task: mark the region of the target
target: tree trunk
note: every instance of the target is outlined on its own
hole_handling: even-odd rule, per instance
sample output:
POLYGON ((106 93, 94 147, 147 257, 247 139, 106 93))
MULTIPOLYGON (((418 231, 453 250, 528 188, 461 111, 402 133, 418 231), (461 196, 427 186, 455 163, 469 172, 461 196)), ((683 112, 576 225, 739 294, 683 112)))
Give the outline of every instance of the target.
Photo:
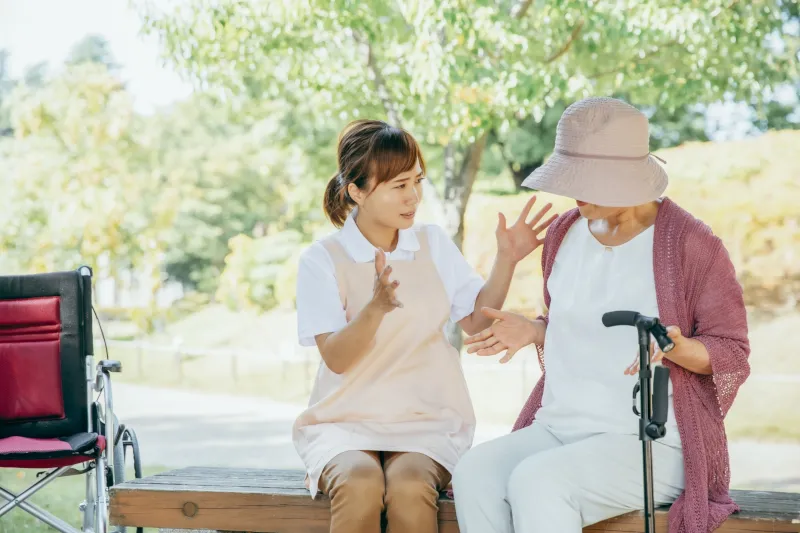
MULTIPOLYGON (((428 179, 423 184, 426 201, 432 203, 435 216, 459 249, 462 249, 464 234, 464 215, 468 201, 480 164, 489 133, 485 133, 466 148, 460 170, 456 171, 456 146, 452 142, 445 147, 444 178, 444 195, 440 196, 428 179)), ((402 119, 392 100, 380 67, 377 63, 371 43, 356 32, 355 40, 366 47, 366 63, 373 76, 373 81, 379 98, 387 115, 389 122, 398 127, 402 127, 402 119)), ((450 323, 447 328, 448 339, 460 351, 463 345, 460 327, 450 323)), ((527 10, 531 2, 527 0, 518 3, 519 17, 527 10)))
MULTIPOLYGON (((456 148, 452 143, 447 145, 444 156, 444 193, 443 203, 444 213, 443 224, 445 230, 459 249, 463 249, 464 229, 464 216, 473 185, 475 181, 483 153, 486 145, 487 135, 484 134, 466 149, 460 170, 456 171, 456 160, 455 156, 456 148)), ((460 351, 463 346, 462 332, 460 327, 456 324, 448 323, 447 334, 449 341, 460 351)))
POLYGON ((448 146, 445 151, 444 223, 447 231, 459 249, 462 249, 464 233, 464 215, 485 147, 488 135, 484 134, 473 143, 466 148, 460 170, 455 172, 454 148, 448 146))

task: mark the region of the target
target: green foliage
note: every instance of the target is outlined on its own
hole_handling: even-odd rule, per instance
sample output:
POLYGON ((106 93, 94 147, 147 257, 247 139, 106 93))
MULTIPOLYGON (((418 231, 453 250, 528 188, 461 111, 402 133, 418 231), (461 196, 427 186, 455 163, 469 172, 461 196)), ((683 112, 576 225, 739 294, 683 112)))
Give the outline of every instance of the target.
POLYGON ((226 267, 220 279, 220 285, 216 295, 217 299, 235 310, 251 310, 264 311, 277 305, 282 295, 279 287, 285 286, 293 275, 297 257, 303 241, 302 235, 295 231, 286 231, 255 239, 242 235, 233 238, 230 243, 231 252, 226 259, 226 267))
POLYGON ((7 100, 10 93, 13 87, 13 83, 10 77, 8 63, 9 55, 6 50, 0 49, 0 138, 11 133, 10 114, 10 109, 7 100))
POLYGON ((626 94, 638 106, 656 106, 671 112, 691 104, 714 102, 727 96, 737 100, 759 101, 767 88, 797 75, 796 61, 784 44, 784 0, 731 3, 725 0, 688 3, 683 1, 629 0, 621 2, 582 0, 547 2, 513 1, 466 3, 460 0, 392 2, 385 0, 260 0, 244 3, 237 0, 202 0, 163 11, 148 3, 145 28, 161 37, 166 58, 182 73, 204 87, 212 87, 234 100, 278 101, 308 106, 311 130, 321 121, 338 129, 355 116, 382 117, 407 128, 426 144, 443 146, 453 157, 443 158, 443 168, 430 167, 430 175, 438 180, 439 195, 426 193, 446 231, 460 247, 464 236, 464 215, 484 152, 493 157, 483 168, 498 170, 502 158, 518 182, 540 163, 553 132, 543 126, 558 115, 557 107, 585 96, 626 94), (504 146, 484 150, 490 135, 504 146))
MULTIPOLYGON (((161 114, 144 118, 133 113, 131 98, 118 78, 98 63, 80 62, 40 87, 19 86, 13 96, 13 125, 16 136, 0 144, 0 160, 9 171, 0 175, 8 207, 0 213, 0 248, 4 272, 35 272, 68 269, 84 262, 101 268, 100 274, 113 276, 131 270, 155 292, 168 278, 207 295, 215 294, 229 251, 229 241, 238 235, 257 236, 291 229, 303 236, 316 227, 309 211, 318 209, 313 183, 323 184, 310 169, 313 163, 296 140, 293 146, 288 139, 297 133, 285 107, 263 104, 244 118, 234 106, 208 94, 199 94, 161 114)), ((146 332, 167 316, 152 303, 129 317, 146 332)), ((253 295, 261 305, 270 305, 267 296, 253 295)), ((305 148, 320 147, 318 141, 311 137, 305 148)))
POLYGON ((167 13, 149 12, 148 27, 162 36, 167 53, 179 70, 232 92, 256 83, 265 98, 290 95, 323 103, 325 111, 342 120, 353 115, 378 114, 374 106, 381 102, 384 113, 396 112, 403 122, 428 142, 444 144, 453 140, 471 141, 478 133, 497 127, 503 137, 521 119, 532 116, 538 123, 555 103, 594 94, 628 94, 635 103, 676 108, 685 104, 715 100, 727 93, 746 99, 762 94, 763 88, 794 73, 787 59, 767 49, 766 37, 782 31, 781 1, 733 4, 720 0, 701 3, 637 1, 626 7, 616 2, 540 2, 521 17, 514 16, 508 2, 482 2, 469 8, 455 0, 395 3, 383 1, 315 1, 263 0, 246 4, 233 0, 204 0, 167 13))
POLYGON ((6 260, 27 271, 67 270, 85 262, 94 265, 107 265, 108 272, 113 275, 121 268, 138 267, 152 270, 163 248, 158 233, 172 224, 179 188, 168 186, 169 178, 148 167, 148 153, 155 148, 141 132, 141 120, 134 115, 130 98, 117 79, 102 66, 89 63, 71 67, 38 90, 20 86, 13 95, 12 122, 16 137, 5 141, 1 152, 6 170, 0 177, 6 196, 0 218, 0 247, 6 251, 6 260))
POLYGON ((110 48, 110 44, 103 36, 91 34, 86 36, 72 47, 66 61, 67 65, 76 65, 84 63, 93 63, 103 65, 110 70, 118 67, 110 48))
POLYGON ((747 303, 760 306, 796 301, 800 292, 800 213, 797 208, 800 189, 796 176, 800 175, 800 165, 793 155, 800 144, 800 133, 787 131, 769 133, 753 140, 707 145, 688 145, 665 152, 673 179, 672 193, 685 207, 705 221, 725 243, 744 286, 747 303))
POLYGON ((308 186, 315 182, 309 159, 302 150, 282 141, 285 131, 283 114, 278 110, 262 111, 263 117, 250 117, 249 123, 242 122, 233 109, 211 96, 201 94, 179 105, 160 120, 163 126, 160 135, 165 153, 165 164, 181 174, 181 179, 187 188, 178 205, 178 214, 170 235, 165 259, 167 275, 172 278, 209 295, 214 293, 225 265, 229 240, 239 234, 251 236, 287 229, 306 231, 307 212, 316 206, 316 197, 308 186))

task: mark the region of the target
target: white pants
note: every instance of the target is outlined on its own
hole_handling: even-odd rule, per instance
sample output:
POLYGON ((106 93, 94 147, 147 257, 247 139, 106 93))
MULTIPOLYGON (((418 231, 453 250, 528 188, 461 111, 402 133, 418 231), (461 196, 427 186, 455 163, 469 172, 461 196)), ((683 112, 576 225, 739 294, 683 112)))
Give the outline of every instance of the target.
MULTIPOLYGON (((636 435, 601 434, 593 435, 555 435, 542 425, 535 422, 531 426, 495 440, 476 446, 461 459, 454 472, 453 485, 457 517, 461 533, 580 533, 583 527, 635 510, 643 510, 643 483, 642 444, 636 435)), ((684 484, 683 458, 681 450, 653 442, 654 498, 656 506, 671 503, 682 493, 684 484)))

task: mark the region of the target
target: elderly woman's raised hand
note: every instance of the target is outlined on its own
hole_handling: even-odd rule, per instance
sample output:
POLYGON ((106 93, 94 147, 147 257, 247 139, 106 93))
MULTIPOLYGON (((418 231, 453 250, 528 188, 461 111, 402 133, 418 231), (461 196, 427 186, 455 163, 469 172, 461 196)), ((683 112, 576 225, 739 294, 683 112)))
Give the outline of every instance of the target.
POLYGON ((544 231, 557 217, 557 213, 551 216, 543 222, 540 222, 552 206, 549 202, 533 216, 530 222, 527 221, 531 210, 538 198, 534 195, 526 204, 515 223, 510 227, 506 228, 506 219, 502 213, 498 213, 498 225, 496 231, 496 235, 498 250, 498 256, 506 259, 515 264, 527 256, 542 244, 544 240, 544 231))

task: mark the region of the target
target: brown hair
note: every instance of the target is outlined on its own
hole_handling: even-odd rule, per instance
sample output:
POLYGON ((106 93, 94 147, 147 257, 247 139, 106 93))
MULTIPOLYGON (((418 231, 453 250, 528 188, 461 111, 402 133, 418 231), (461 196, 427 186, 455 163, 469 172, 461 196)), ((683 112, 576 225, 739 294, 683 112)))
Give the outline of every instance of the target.
POLYGON ((343 226, 350 212, 356 204, 347 191, 348 184, 353 183, 360 189, 365 191, 370 185, 373 177, 375 186, 392 179, 401 173, 413 169, 418 160, 424 174, 425 164, 419 145, 412 135, 402 129, 377 120, 356 120, 347 125, 340 135, 338 143, 338 170, 330 180, 326 188, 323 203, 324 212, 334 225, 339 228, 343 226))

